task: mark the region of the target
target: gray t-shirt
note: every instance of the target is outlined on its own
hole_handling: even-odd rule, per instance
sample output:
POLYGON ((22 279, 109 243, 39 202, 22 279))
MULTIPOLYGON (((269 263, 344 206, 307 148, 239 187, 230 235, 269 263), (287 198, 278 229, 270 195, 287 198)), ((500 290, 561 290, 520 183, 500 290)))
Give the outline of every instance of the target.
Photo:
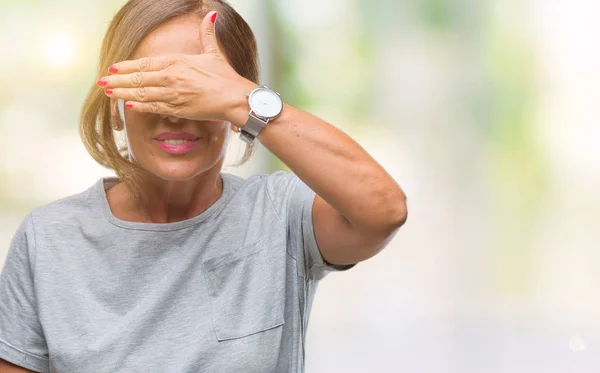
POLYGON ((159 224, 130 222, 115 218, 110 209, 104 191, 119 182, 113 178, 101 178, 87 190, 33 210, 19 227, 12 241, 0 278, 0 358, 37 372, 83 373, 90 372, 302 372, 304 368, 305 338, 311 306, 318 282, 329 272, 349 269, 355 265, 333 266, 324 262, 315 240, 311 216, 315 193, 293 173, 279 171, 269 174, 258 174, 246 179, 222 172, 224 190, 219 200, 198 216, 181 222, 159 224))

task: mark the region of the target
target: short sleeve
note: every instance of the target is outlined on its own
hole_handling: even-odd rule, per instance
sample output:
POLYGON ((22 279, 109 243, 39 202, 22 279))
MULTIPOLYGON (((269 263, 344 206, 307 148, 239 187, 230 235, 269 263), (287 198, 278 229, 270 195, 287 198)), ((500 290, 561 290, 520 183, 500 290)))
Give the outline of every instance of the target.
POLYGON ((269 176, 271 184, 270 189, 272 198, 281 200, 273 202, 281 215, 285 215, 285 219, 290 237, 290 244, 295 256, 301 256, 302 268, 306 279, 318 281, 331 272, 348 270, 357 264, 341 265, 328 264, 323 258, 315 237, 312 216, 312 209, 316 193, 297 176, 291 172, 277 171, 269 176))
POLYGON ((49 372, 48 350, 42 327, 39 320, 34 282, 35 254, 35 240, 31 213, 21 224, 12 239, 10 247, 0 275, 0 358, 27 369, 39 372, 49 372))

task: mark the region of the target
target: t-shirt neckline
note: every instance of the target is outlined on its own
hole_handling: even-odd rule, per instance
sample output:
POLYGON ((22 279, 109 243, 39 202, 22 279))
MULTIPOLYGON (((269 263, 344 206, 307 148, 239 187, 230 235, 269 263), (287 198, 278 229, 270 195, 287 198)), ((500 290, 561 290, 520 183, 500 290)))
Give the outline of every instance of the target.
POLYGON ((127 229, 149 231, 172 231, 182 229, 201 223, 209 218, 224 206, 231 193, 231 181, 228 174, 220 172, 223 182, 223 190, 220 198, 207 209, 198 215, 189 219, 177 222, 167 223, 156 223, 134 222, 123 220, 116 217, 112 212, 109 205, 106 193, 107 189, 119 183, 119 180, 115 177, 101 177, 96 184, 95 193, 99 198, 104 215, 109 222, 117 226, 127 229))

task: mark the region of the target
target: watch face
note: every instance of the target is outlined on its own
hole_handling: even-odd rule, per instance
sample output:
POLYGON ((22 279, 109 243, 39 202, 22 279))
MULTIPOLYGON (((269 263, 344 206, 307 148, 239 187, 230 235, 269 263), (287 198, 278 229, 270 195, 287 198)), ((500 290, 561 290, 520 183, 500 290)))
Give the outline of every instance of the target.
POLYGON ((281 98, 276 92, 268 88, 261 87, 256 89, 250 94, 249 99, 250 107, 258 116, 268 118, 276 117, 282 111, 283 105, 281 98))

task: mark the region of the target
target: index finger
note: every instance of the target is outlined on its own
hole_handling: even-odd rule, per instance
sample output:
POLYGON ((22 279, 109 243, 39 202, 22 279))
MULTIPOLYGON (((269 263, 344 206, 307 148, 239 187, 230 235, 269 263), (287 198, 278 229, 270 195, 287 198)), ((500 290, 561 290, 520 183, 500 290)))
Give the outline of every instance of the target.
POLYGON ((170 55, 165 56, 147 57, 134 60, 128 60, 116 63, 110 66, 109 72, 113 74, 127 74, 137 72, 159 71, 164 69, 174 63, 174 56, 170 55))

